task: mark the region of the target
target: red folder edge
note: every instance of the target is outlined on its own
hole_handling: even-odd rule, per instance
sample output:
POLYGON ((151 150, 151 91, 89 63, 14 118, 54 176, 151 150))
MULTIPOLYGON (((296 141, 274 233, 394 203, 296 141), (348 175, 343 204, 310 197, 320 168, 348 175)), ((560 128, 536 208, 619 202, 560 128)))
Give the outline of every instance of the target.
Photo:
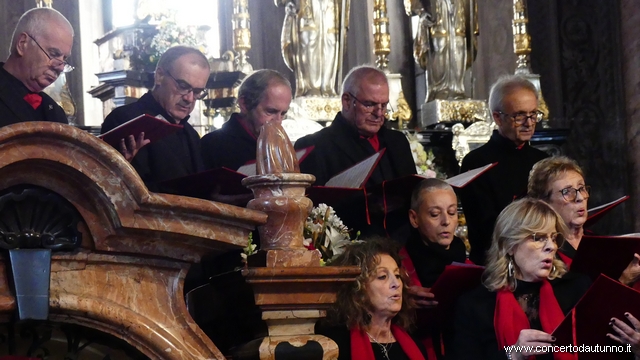
POLYGON ((587 219, 583 227, 588 227, 596 223, 603 216, 618 205, 624 202, 630 198, 628 195, 623 197, 603 208, 598 210, 593 214, 589 214, 587 219))
POLYGON ((633 258, 633 253, 640 253, 640 237, 611 236, 598 236, 584 235, 571 264, 571 271, 582 273, 589 276, 592 280, 597 278, 601 272, 607 276, 615 278, 619 277, 622 272, 633 258))
MULTIPOLYGON (((362 192, 364 196, 365 206, 365 211, 367 224, 371 224, 367 195, 367 191, 364 186, 368 181, 384 154, 387 148, 378 151, 379 155, 376 161, 370 169, 362 183, 356 188, 335 187, 314 185, 307 189, 307 195, 317 206, 317 203, 325 203, 330 206, 333 206, 340 201, 329 199, 318 199, 318 195, 314 194, 315 193, 323 194, 334 193, 334 195, 341 193, 354 194, 362 192)), ((347 171, 353 167, 350 167, 333 176, 335 177, 347 171)), ((343 196, 335 196, 339 198, 343 198, 343 196)), ((360 163, 360 162, 354 165, 354 166, 360 163)))
POLYGON ((182 129, 182 125, 171 124, 167 121, 147 114, 143 114, 118 126, 107 132, 98 136, 101 139, 113 147, 117 149, 121 139, 126 138, 130 135, 137 137, 141 132, 145 132, 145 138, 153 142, 157 141, 182 129))
MULTIPOLYGON (((635 316, 640 316, 640 292, 639 292, 616 281, 605 275, 600 275, 578 302, 572 311, 566 316, 558 327, 551 334, 556 337, 556 345, 561 346, 572 345, 577 346, 582 345, 599 346, 612 345, 621 345, 607 338, 606 333, 614 333, 613 329, 608 324, 611 318, 615 317, 620 320, 627 321, 623 313, 628 312, 635 316), (597 329, 594 334, 593 328, 597 329)), ((580 360, 596 358, 601 359, 618 359, 619 353, 595 353, 591 355, 587 353, 580 353, 580 360)))
POLYGON ((435 300, 438 301, 439 321, 445 321, 449 320, 452 314, 457 298, 481 284, 481 278, 485 268, 482 266, 467 264, 469 265, 458 265, 452 264, 446 266, 444 271, 438 278, 431 288, 431 292, 435 295, 435 300))

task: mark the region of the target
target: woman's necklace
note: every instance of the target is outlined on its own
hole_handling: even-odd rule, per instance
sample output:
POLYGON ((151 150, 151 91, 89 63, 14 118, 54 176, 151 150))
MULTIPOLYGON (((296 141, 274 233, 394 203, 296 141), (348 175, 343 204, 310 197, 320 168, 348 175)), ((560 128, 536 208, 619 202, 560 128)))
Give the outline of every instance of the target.
POLYGON ((378 345, 380 346, 382 352, 384 357, 388 360, 390 360, 389 353, 389 349, 392 347, 393 343, 389 343, 385 345, 382 344, 375 339, 370 333, 366 332, 371 341, 372 341, 378 345))

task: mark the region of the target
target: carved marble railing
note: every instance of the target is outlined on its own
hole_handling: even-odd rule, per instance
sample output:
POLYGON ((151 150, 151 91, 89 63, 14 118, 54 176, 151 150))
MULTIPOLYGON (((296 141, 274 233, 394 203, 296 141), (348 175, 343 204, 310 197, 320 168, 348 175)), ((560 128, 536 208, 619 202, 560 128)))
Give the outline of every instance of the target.
MULTIPOLYGON (((191 264, 197 262, 206 254, 220 253, 246 246, 249 232, 268 218, 262 212, 196 199, 149 192, 133 168, 112 148, 88 133, 67 125, 34 122, 13 125, 0 129, 0 193, 17 185, 36 186, 61 196, 76 209, 81 219, 77 227, 82 236, 81 246, 71 251, 53 252, 51 258, 49 309, 48 319, 57 322, 78 324, 121 338, 152 359, 224 359, 222 354, 190 317, 184 302, 183 287, 184 278, 191 264)), ((0 261, 0 320, 5 322, 14 316, 17 307, 14 290, 9 281, 8 256, 2 252, 0 261)))

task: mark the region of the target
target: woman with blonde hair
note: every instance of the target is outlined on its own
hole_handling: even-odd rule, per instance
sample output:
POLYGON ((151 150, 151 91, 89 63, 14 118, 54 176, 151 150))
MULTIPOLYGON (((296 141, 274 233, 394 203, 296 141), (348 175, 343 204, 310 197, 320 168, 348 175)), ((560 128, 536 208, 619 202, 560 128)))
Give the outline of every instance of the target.
POLYGON ((524 198, 509 205, 501 212, 496 222, 491 245, 487 255, 487 264, 483 277, 483 285, 459 298, 454 322, 455 334, 452 359, 525 359, 535 354, 537 359, 575 359, 573 354, 561 353, 549 353, 535 346, 568 345, 554 343, 555 339, 550 335, 590 286, 588 277, 568 273, 565 264, 555 256, 568 230, 558 212, 542 200, 524 198), (532 346, 531 351, 517 352, 510 346, 532 346))

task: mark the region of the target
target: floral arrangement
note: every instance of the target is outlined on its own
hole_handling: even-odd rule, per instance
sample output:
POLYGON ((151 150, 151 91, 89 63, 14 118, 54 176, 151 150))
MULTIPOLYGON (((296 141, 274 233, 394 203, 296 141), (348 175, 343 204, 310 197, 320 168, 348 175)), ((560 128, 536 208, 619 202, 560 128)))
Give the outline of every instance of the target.
POLYGON ((304 246, 311 250, 318 250, 321 254, 323 264, 329 262, 335 257, 343 253, 345 246, 355 240, 351 240, 348 227, 344 225, 342 221, 335 213, 333 208, 322 203, 313 208, 305 223, 304 232, 304 246))
POLYGON ((417 174, 430 178, 446 178, 445 174, 438 170, 435 164, 435 156, 432 150, 425 151, 424 147, 420 142, 417 134, 411 134, 410 132, 404 131, 405 135, 409 142, 413 158, 416 168, 417 174))
MULTIPOLYGON (((337 256, 343 253, 345 246, 353 241, 358 241, 359 231, 356 235, 356 239, 351 240, 349 229, 335 213, 333 208, 323 203, 312 209, 311 214, 306 218, 303 234, 304 238, 303 242, 305 247, 310 250, 319 251, 321 255, 321 265, 324 265, 337 256)), ((247 257, 256 253, 256 244, 253 244, 252 236, 250 233, 247 246, 243 249, 242 258, 246 264, 247 257)))
POLYGON ((153 37, 145 36, 145 33, 141 30, 136 42, 136 45, 130 49, 130 62, 133 69, 145 71, 154 71, 160 57, 168 48, 178 45, 184 45, 197 48, 206 55, 207 51, 206 44, 198 39, 197 33, 199 29, 195 26, 179 26, 173 21, 165 19, 157 27, 157 32, 153 37))

